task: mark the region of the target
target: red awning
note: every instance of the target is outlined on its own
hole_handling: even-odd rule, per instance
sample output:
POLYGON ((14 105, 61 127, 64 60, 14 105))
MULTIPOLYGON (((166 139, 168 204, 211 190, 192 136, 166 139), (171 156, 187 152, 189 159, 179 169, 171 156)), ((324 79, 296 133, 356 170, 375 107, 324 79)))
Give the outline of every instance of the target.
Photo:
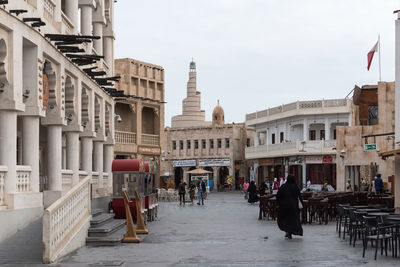
POLYGON ((135 171, 139 171, 140 167, 140 160, 136 159, 115 159, 117 160, 113 160, 112 167, 112 171, 115 172, 124 172, 135 171))

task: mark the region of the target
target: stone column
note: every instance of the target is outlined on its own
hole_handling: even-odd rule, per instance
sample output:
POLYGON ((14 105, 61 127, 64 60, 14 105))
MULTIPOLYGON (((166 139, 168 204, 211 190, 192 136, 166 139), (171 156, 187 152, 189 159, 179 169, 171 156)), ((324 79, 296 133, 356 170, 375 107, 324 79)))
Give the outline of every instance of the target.
POLYGON ((304 141, 308 141, 309 139, 308 123, 307 119, 304 119, 303 126, 303 139, 304 141))
POLYGON ((104 172, 108 173, 108 183, 104 185, 104 188, 106 188, 108 193, 111 194, 112 192, 112 185, 113 187, 112 178, 112 163, 113 159, 114 147, 112 144, 105 144, 103 150, 104 148, 104 163, 103 161, 104 167, 104 172))
MULTIPOLYGON (((141 145, 142 143, 142 112, 143 106, 141 102, 142 101, 138 101, 136 107, 136 137, 137 145, 141 145)), ((177 142, 177 150, 175 151, 180 151, 178 150, 179 146, 179 142, 177 142)), ((194 143, 192 143, 192 148, 194 147, 194 143)))
POLYGON ((330 125, 329 120, 327 117, 325 120, 325 140, 330 140, 331 136, 330 138, 330 132, 331 128, 330 125))
POLYGON ((82 159, 81 157, 82 163, 82 169, 87 172, 89 176, 91 176, 93 163, 93 138, 91 137, 81 137, 82 144, 81 148, 82 154, 82 159))
POLYGON ((7 199, 7 194, 16 192, 16 173, 17 141, 17 111, 1 110, 0 113, 0 165, 4 165, 9 169, 5 178, 5 190, 6 196, 5 200, 6 204, 13 208, 13 204, 11 199, 7 199))
POLYGON ((396 211, 400 211, 400 158, 396 157, 395 160, 395 178, 394 176, 395 182, 395 188, 394 192, 395 198, 395 205, 396 211))
MULTIPOLYGON (((94 22, 93 25, 93 35, 102 37, 103 33, 103 23, 101 22, 94 22)), ((103 55, 103 42, 102 38, 98 39, 93 40, 93 41, 94 48, 98 54, 99 55, 103 55)))
POLYGON ((110 68, 110 69, 112 68, 113 60, 113 55, 112 51, 113 49, 112 44, 113 38, 108 36, 103 36, 103 49, 104 59, 106 63, 110 68))
POLYGON ((22 159, 23 165, 27 165, 31 166, 32 170, 31 181, 31 190, 34 192, 39 192, 39 183, 40 185, 39 176, 39 126, 40 124, 39 117, 35 116, 23 116, 22 119, 22 159))
POLYGON ((92 6, 88 5, 82 5, 81 8, 81 17, 80 21, 81 29, 81 34, 84 35, 92 35, 92 6))
POLYGON ((307 174, 306 169, 307 171, 306 166, 305 158, 304 157, 301 167, 302 165, 302 181, 303 185, 306 185, 307 183, 307 178, 306 176, 307 174))
POLYGON ((71 131, 72 132, 66 132, 66 168, 73 171, 72 182, 72 186, 73 186, 79 183, 79 132, 75 132, 71 131))
POLYGON ((48 170, 47 173, 49 181, 49 191, 62 191, 62 176, 61 172, 62 156, 62 125, 47 125, 47 152, 48 150, 47 159, 47 166, 48 170))
MULTIPOLYGON (((259 134, 260 133, 256 132, 254 134, 254 145, 255 147, 259 146, 259 134)), ((217 146, 217 143, 214 145, 217 146)))
POLYGON ((103 162, 104 164, 103 155, 103 141, 94 141, 93 144, 93 171, 98 172, 99 175, 98 187, 100 190, 100 191, 104 188, 103 181, 103 162))
POLYGON ((78 27, 77 29, 78 23, 78 0, 66 0, 65 3, 65 11, 66 15, 70 21, 71 21, 74 26, 74 32, 77 33, 78 31, 78 27))

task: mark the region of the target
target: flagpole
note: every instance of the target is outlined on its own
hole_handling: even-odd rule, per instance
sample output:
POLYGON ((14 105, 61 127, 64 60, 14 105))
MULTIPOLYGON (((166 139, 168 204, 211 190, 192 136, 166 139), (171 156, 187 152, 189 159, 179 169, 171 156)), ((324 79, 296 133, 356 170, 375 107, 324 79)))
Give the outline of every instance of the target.
POLYGON ((379 53, 379 79, 380 83, 382 81, 381 78, 381 46, 380 37, 380 33, 378 36, 379 49, 378 47, 379 53))

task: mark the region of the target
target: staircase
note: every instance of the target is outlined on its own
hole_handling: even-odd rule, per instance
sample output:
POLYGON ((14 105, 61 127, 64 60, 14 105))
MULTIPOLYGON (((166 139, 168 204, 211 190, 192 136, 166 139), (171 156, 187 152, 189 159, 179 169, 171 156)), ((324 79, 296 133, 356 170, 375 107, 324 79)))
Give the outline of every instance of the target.
POLYGON ((90 227, 88 231, 88 236, 86 239, 86 244, 89 246, 110 246, 115 245, 121 242, 124 237, 125 231, 125 220, 121 219, 113 219, 114 215, 113 213, 103 213, 102 210, 92 210, 92 218, 90 223, 90 227))

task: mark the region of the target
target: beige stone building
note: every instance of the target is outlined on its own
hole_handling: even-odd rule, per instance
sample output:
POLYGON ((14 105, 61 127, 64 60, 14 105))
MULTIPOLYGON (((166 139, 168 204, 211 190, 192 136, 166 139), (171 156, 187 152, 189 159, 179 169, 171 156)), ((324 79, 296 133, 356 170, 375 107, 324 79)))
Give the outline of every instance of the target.
POLYGON ((115 131, 115 158, 142 158, 146 161, 151 161, 156 162, 156 186, 158 186, 159 180, 159 167, 161 151, 161 144, 163 144, 164 118, 164 69, 160 66, 155 65, 128 58, 115 60, 115 74, 121 76, 120 80, 117 84, 117 90, 123 90, 128 97, 116 98, 115 111, 116 116, 115 131))
POLYGON ((379 152, 392 150, 395 146, 394 133, 394 100, 395 86, 394 82, 379 82, 378 85, 364 86, 362 88, 356 87, 354 91, 353 98, 352 126, 341 127, 337 127, 337 144, 336 149, 337 157, 337 188, 340 192, 345 190, 347 180, 351 180, 352 188, 355 189, 360 188, 361 178, 372 179, 375 173, 381 173, 386 188, 390 189, 394 173, 394 157, 389 157, 385 158, 380 157, 379 152))
MULTIPOLYGON (((234 124, 225 124, 225 116, 223 108, 219 104, 213 109, 212 122, 205 121, 205 113, 200 106, 201 101, 200 94, 196 89, 196 66, 194 62, 191 62, 190 67, 187 95, 182 104, 183 114, 172 118, 172 128, 167 127, 165 130, 164 150, 161 163, 162 173, 165 178, 170 175, 173 176, 177 185, 182 178, 188 183, 190 178, 187 172, 197 168, 201 168, 211 172, 210 177, 210 188, 215 190, 224 184, 225 180, 229 175, 233 177, 238 186, 240 177, 248 177, 249 168, 245 159, 245 147, 252 145, 253 141, 254 132, 253 128, 244 126, 244 123, 234 124)), ((167 183, 162 183, 165 187, 167 183)))

